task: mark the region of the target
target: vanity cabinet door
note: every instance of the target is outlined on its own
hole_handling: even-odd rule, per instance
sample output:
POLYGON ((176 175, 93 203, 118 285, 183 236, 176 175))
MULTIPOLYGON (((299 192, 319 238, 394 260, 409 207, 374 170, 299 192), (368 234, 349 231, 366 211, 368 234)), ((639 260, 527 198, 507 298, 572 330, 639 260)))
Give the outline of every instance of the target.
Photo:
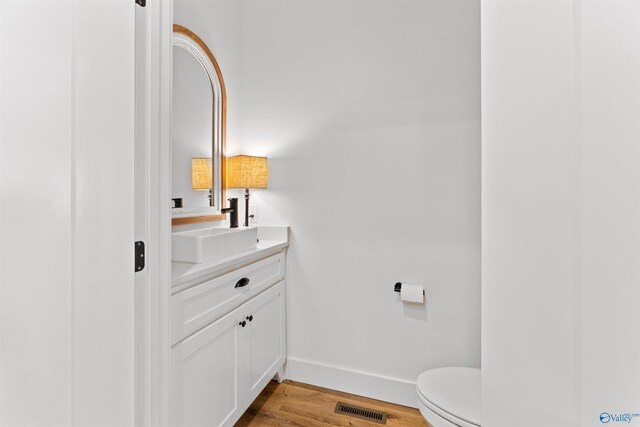
POLYGON ((245 401, 249 404, 254 401, 285 361, 286 342, 285 327, 285 306, 284 281, 282 281, 246 303, 242 308, 247 324, 246 332, 248 337, 246 341, 247 348, 245 352, 245 371, 244 375, 245 401))
POLYGON ((247 327, 241 325, 244 312, 238 309, 207 326, 174 346, 172 350, 171 419, 170 426, 229 426, 234 424, 244 411, 243 388, 243 349, 246 345, 247 327))

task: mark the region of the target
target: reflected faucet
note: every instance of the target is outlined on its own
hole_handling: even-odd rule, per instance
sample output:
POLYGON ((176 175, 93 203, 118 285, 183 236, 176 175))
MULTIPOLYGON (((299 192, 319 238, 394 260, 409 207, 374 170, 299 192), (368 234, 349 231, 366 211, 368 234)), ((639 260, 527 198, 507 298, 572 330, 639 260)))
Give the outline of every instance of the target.
POLYGON ((230 206, 227 208, 222 208, 221 213, 225 214, 230 213, 230 228, 238 228, 238 198, 229 198, 228 201, 230 206))

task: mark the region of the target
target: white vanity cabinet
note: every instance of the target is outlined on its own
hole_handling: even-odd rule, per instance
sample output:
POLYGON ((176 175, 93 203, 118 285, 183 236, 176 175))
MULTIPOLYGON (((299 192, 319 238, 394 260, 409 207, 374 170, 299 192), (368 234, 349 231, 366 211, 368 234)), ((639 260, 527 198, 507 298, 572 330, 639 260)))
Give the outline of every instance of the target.
POLYGON ((286 358, 284 251, 247 263, 231 271, 216 277, 204 278, 201 282, 178 291, 172 297, 172 316, 171 389, 170 426, 232 426, 256 398, 276 373, 281 372, 286 358))

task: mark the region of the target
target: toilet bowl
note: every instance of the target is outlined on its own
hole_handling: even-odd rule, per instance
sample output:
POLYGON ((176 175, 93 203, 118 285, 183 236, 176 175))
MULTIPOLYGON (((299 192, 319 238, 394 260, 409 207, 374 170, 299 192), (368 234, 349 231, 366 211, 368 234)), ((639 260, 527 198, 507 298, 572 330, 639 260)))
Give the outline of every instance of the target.
POLYGON ((417 379, 418 407, 422 415, 432 427, 477 427, 481 425, 480 421, 481 411, 480 369, 472 368, 453 367, 449 368, 439 368, 423 372, 417 379))

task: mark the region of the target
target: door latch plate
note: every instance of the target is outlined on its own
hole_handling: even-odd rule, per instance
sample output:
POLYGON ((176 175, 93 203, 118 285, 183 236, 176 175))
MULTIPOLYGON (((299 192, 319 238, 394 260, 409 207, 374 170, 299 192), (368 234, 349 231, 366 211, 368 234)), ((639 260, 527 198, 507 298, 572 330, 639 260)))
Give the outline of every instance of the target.
POLYGON ((145 243, 142 241, 136 241, 134 245, 135 247, 135 272, 142 271, 145 267, 145 243))

